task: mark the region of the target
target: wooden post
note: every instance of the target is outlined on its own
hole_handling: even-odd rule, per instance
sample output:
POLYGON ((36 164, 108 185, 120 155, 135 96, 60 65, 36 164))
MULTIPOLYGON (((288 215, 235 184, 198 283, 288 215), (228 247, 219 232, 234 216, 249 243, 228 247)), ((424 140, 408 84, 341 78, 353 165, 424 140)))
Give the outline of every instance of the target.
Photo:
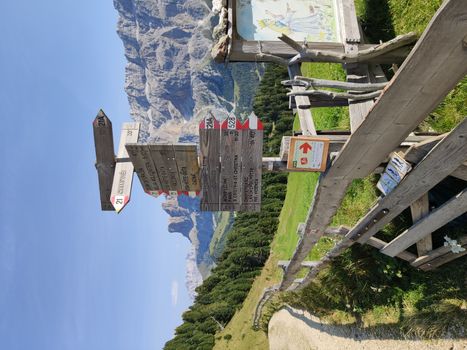
MULTIPOLYGON (((429 211, 429 202, 428 193, 423 195, 423 196, 410 205, 413 224, 417 222, 427 215, 428 215, 429 211)), ((432 237, 430 231, 426 236, 416 243, 417 247, 418 256, 421 256, 432 250, 432 237)))

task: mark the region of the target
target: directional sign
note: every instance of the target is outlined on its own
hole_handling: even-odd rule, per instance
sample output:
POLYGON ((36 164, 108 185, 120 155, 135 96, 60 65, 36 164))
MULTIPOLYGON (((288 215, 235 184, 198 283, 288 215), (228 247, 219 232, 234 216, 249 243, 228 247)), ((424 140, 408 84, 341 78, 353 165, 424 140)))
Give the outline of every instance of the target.
POLYGON ((302 136, 298 137, 291 137, 288 158, 287 169, 297 171, 306 171, 323 172, 326 168, 329 145, 329 139, 317 137, 305 137, 302 136))
POLYGON ((129 156, 125 146, 128 143, 134 143, 138 141, 138 138, 140 123, 124 123, 122 128, 117 158, 121 160, 116 165, 110 200, 118 214, 130 200, 133 175, 134 168, 131 161, 123 161, 129 156))
POLYGON ((239 210, 242 198, 241 187, 242 186, 241 175, 242 143, 242 126, 239 120, 233 115, 229 115, 223 122, 221 126, 221 164, 220 187, 220 211, 228 211, 239 210))
POLYGON ((95 164, 98 174, 101 206, 101 210, 105 211, 114 210, 111 202, 110 201, 111 191, 115 168, 115 160, 112 127, 112 123, 101 109, 93 122, 94 142, 95 142, 96 160, 95 164))
POLYGON ((179 176, 181 184, 179 191, 183 191, 187 192, 192 191, 200 191, 199 166, 198 162, 197 149, 196 144, 174 144, 173 147, 179 176))
POLYGON ((245 122, 242 127, 242 169, 241 173, 242 189, 242 198, 240 210, 243 211, 260 211, 261 207, 261 187, 262 165, 263 130, 263 125, 256 115, 252 113, 245 122))
POLYGON ((126 148, 132 163, 133 163, 135 170, 145 192, 150 193, 148 192, 160 190, 162 188, 157 171, 150 154, 150 150, 148 145, 136 144, 126 144, 126 148))
POLYGON ((200 205, 202 211, 219 211, 220 207, 219 189, 220 173, 220 125, 217 119, 210 112, 201 122, 199 126, 200 146, 201 184, 202 182, 201 195, 201 201, 200 205))

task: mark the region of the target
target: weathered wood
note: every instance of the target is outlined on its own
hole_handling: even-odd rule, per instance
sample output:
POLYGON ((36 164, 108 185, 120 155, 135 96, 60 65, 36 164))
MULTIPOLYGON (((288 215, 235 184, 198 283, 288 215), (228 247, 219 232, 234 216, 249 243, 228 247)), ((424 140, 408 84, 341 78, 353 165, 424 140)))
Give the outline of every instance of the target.
POLYGON ((115 161, 113 137, 112 126, 111 122, 102 110, 99 111, 93 122, 93 129, 96 157, 96 161, 95 166, 98 173, 98 177, 101 206, 101 210, 106 211, 113 211, 114 209, 110 201, 112 185, 115 168, 115 161))
POLYGON ((197 149, 196 144, 174 144, 173 146, 177 168, 180 180, 181 186, 182 187, 178 190, 187 192, 192 191, 199 192, 201 188, 200 179, 199 175, 200 171, 198 162, 197 149))
MULTIPOLYGON (((350 93, 336 92, 325 90, 297 90, 301 87, 294 87, 292 92, 287 93, 287 96, 295 96, 295 98, 304 96, 319 97, 324 96, 330 98, 331 100, 338 99, 350 99, 355 101, 372 100, 380 96, 383 91, 379 90, 373 92, 354 94, 350 93)), ((351 105, 351 103, 348 104, 351 105)))
POLYGON ((289 61, 292 63, 297 63, 306 61, 317 62, 350 63, 384 63, 375 59, 379 56, 382 56, 390 52, 413 43, 417 40, 417 35, 414 33, 407 33, 409 34, 400 35, 393 39, 387 42, 372 46, 367 49, 360 49, 358 46, 359 52, 346 52, 341 54, 337 54, 333 51, 320 50, 315 48, 311 49, 302 48, 299 44, 283 33, 279 38, 282 41, 298 52, 299 54, 289 61))
MULTIPOLYGON (((424 217, 429 214, 429 202, 428 193, 425 193, 424 195, 413 203, 410 205, 413 224, 414 224, 418 221, 424 217)), ((417 247, 418 256, 421 256, 432 250, 432 237, 430 231, 426 236, 416 243, 417 247)))
MULTIPOLYGON (((425 255, 421 256, 420 256, 411 263, 412 266, 417 267, 426 264, 432 260, 437 258, 450 252, 451 252, 451 247, 449 246, 442 246, 438 248, 426 253, 425 255)), ((458 243, 462 246, 467 245, 467 235, 465 235, 457 239, 458 243)))
POLYGON ((403 180, 388 196, 381 198, 371 210, 357 224, 347 235, 351 238, 357 240, 361 243, 365 243, 369 237, 375 234, 410 205, 447 176, 464 160, 467 154, 467 144, 465 140, 467 137, 467 119, 465 119, 441 141, 431 151, 403 180), (378 219, 374 222, 375 218, 383 212, 387 212, 384 216, 378 219))
POLYGON ((383 89, 387 86, 387 82, 377 83, 356 83, 340 81, 328 80, 321 79, 311 78, 301 76, 297 76, 292 80, 287 80, 280 82, 284 85, 289 86, 302 86, 308 88, 317 88, 321 87, 339 89, 346 90, 350 90, 362 92, 371 92, 383 89))
POLYGON ((387 244, 381 251, 383 253, 389 256, 394 256, 417 242, 428 234, 438 229, 467 211, 467 189, 466 189, 433 211, 428 215, 418 221, 411 227, 387 244))
MULTIPOLYGON (((365 243, 373 247, 378 249, 382 249, 387 243, 375 237, 370 237, 370 239, 365 243)), ((410 262, 414 261, 417 257, 416 255, 411 253, 407 251, 403 251, 398 254, 397 253, 397 257, 403 260, 410 262)))
MULTIPOLYGON (((288 59, 296 56, 297 52, 289 46, 281 41, 261 41, 261 52, 257 41, 248 41, 237 38, 233 39, 229 57, 228 58, 230 62, 259 62, 263 61, 267 62, 267 56, 259 57, 261 53, 277 56, 288 59)), ((375 57, 368 57, 368 62, 382 64, 402 63, 411 50, 411 46, 405 46, 375 57)), ((330 52, 336 55, 342 55, 344 52, 343 45, 339 43, 313 43, 307 45, 312 45, 313 49, 318 51, 323 50, 330 52)), ((360 50, 365 50, 379 46, 374 44, 358 44, 360 50)), ((314 62, 329 62, 328 57, 318 56, 314 58, 314 62)), ((367 57, 363 57, 361 62, 366 62, 367 57)))
POLYGON ((221 160, 220 185, 220 211, 236 211, 240 209, 242 198, 241 160, 242 156, 242 147, 241 122, 233 115, 229 115, 229 117, 222 122, 221 127, 220 154, 221 160))
POLYGON ((435 259, 434 259, 427 263, 419 266, 420 269, 425 271, 429 271, 434 269, 451 261, 459 258, 467 254, 467 248, 467 244, 462 247, 466 249, 466 250, 462 252, 458 253, 454 253, 450 252, 435 259))
MULTIPOLYGON (((117 213, 119 213, 127 204, 130 201, 134 167, 131 162, 117 162, 115 169, 115 175, 113 181, 110 200, 117 213)), ((117 156, 119 158, 130 158, 125 147, 126 143, 134 143, 138 141, 140 123, 123 123, 117 156)))
POLYGON ((201 202, 200 206, 202 211, 219 211, 220 207, 220 196, 219 192, 220 172, 220 125, 216 118, 212 114, 208 114, 201 122, 199 127, 200 145, 201 182, 201 202))
POLYGON ((344 41, 347 43, 360 43, 361 39, 356 13, 354 2, 353 0, 342 0, 340 4, 343 21, 343 29, 344 41))
POLYGON ((152 159, 151 160, 150 150, 148 145, 136 144, 126 144, 126 148, 132 162, 134 166, 135 170, 145 192, 148 193, 152 191, 157 191, 162 189, 161 183, 152 159))
POLYGON ((177 168, 177 164, 175 158, 175 154, 173 146, 170 144, 149 144, 150 153, 151 157, 156 168, 158 173, 162 188, 162 190, 167 191, 179 191, 183 187, 179 177, 179 173, 177 168))
MULTIPOLYGON (((315 267, 318 263, 318 261, 303 261, 301 264, 302 267, 311 268, 315 267)), ((278 266, 282 268, 286 268, 288 265, 290 261, 288 260, 279 260, 277 264, 278 266)))
MULTIPOLYGON (((341 151, 325 175, 321 177, 315 198, 308 215, 305 233, 296 250, 283 278, 280 289, 285 290, 292 284, 300 264, 323 233, 342 200, 346 189, 352 179, 365 177, 375 169, 390 152, 397 147, 408 134, 424 119, 467 72, 467 51, 462 46, 462 39, 467 31, 467 23, 464 19, 467 15, 467 8, 462 0, 448 0, 443 3, 409 56, 405 61, 378 101, 341 151)), ((431 188, 423 182, 421 174, 416 180, 423 191, 410 190, 417 195, 401 211, 431 188)), ((438 163, 433 167, 443 176, 444 172, 439 169, 442 163, 438 158, 438 163)), ((362 229, 367 225, 361 222, 356 227, 362 229)), ((439 177, 434 175, 428 179, 433 182, 439 177)), ((408 183, 406 178, 397 188, 404 188, 403 183, 408 183)), ((373 210, 381 210, 385 208, 376 206, 373 210)), ((358 234, 354 228, 349 234, 358 234)), ((451 151, 446 149, 444 155, 451 151)), ((450 171, 456 170, 448 167, 450 171)))
POLYGON ((409 162, 413 164, 419 163, 434 146, 446 136, 446 134, 434 136, 428 139, 417 144, 412 145, 406 152, 404 155, 404 159, 409 162))
POLYGON ((450 174, 452 176, 458 178, 462 180, 467 181, 467 164, 465 163, 464 163, 455 170, 454 171, 454 172, 450 174))
POLYGON ((243 124, 241 133, 242 137, 242 152, 241 179, 242 185, 241 187, 242 193, 240 209, 242 211, 257 212, 261 210, 261 195, 262 161, 263 137, 263 127, 261 122, 253 112, 243 124))

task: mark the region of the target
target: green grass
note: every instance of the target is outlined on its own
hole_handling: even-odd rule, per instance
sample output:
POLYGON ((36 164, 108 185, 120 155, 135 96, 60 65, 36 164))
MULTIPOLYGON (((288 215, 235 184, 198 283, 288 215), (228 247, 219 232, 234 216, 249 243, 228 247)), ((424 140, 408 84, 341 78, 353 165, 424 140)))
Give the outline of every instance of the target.
MULTIPOLYGON (((467 328, 465 274, 467 262, 465 258, 460 260, 457 269, 452 270, 449 266, 435 272, 411 274, 412 269, 405 263, 389 258, 375 265, 373 254, 381 254, 369 247, 365 247, 367 258, 363 263, 352 259, 352 254, 363 254, 355 249, 349 250, 335 271, 326 270, 327 276, 324 280, 334 284, 332 273, 351 274, 359 269, 361 263, 370 266, 360 274, 352 275, 357 279, 341 286, 334 285, 335 290, 323 298, 323 289, 318 285, 303 292, 309 292, 308 299, 303 294, 295 297, 298 305, 318 313, 330 322, 344 324, 359 322, 369 328, 393 326, 407 334, 428 338, 436 337, 448 330, 452 331, 457 327, 467 328), (341 288, 343 296, 349 298, 349 304, 342 305, 336 295, 341 288), (356 294, 349 286, 360 287, 364 286, 365 295, 356 294), (368 299, 372 294, 377 297, 368 299)), ((282 273, 277 267, 277 261, 290 259, 298 241, 296 231, 298 224, 305 220, 317 180, 317 174, 291 173, 288 178, 287 193, 281 214, 279 227, 271 247, 271 254, 261 274, 256 280, 243 306, 216 339, 215 349, 268 349, 267 337, 263 331, 255 331, 251 329, 253 311, 264 288, 279 283, 282 273), (233 337, 227 341, 222 337, 228 334, 233 337)), ((388 40, 399 34, 415 31, 421 33, 440 4, 441 0, 356 0, 357 11, 363 22, 363 28, 372 43, 388 40)), ((371 176, 365 179, 354 181, 349 188, 342 204, 332 222, 334 226, 342 225, 353 226, 372 205, 378 196, 374 184, 376 179, 371 176)), ((447 97, 443 103, 419 126, 421 130, 449 131, 467 115, 467 77, 447 97)), ((316 127, 321 130, 338 129, 349 130, 348 108, 317 108, 312 111, 316 127)), ((334 64, 308 63, 301 66, 304 75, 333 80, 346 80, 342 66, 334 64)), ((334 243, 325 237, 318 244, 307 259, 314 260, 322 256, 334 243)), ((398 229, 397 223, 385 229, 392 232, 398 229)), ((292 128, 296 131, 300 129, 297 118, 292 128)), ((272 305, 272 311, 278 305, 272 305)))

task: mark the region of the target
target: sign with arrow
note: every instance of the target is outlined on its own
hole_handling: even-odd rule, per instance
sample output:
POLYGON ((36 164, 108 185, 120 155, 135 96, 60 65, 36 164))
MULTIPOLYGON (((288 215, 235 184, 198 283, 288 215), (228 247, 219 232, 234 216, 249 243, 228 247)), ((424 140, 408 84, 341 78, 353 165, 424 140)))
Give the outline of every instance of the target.
POLYGON ((290 145, 288 157, 287 169, 294 171, 324 172, 326 168, 328 151, 330 139, 317 137, 308 137, 300 136, 298 137, 292 137, 290 141, 290 145))

